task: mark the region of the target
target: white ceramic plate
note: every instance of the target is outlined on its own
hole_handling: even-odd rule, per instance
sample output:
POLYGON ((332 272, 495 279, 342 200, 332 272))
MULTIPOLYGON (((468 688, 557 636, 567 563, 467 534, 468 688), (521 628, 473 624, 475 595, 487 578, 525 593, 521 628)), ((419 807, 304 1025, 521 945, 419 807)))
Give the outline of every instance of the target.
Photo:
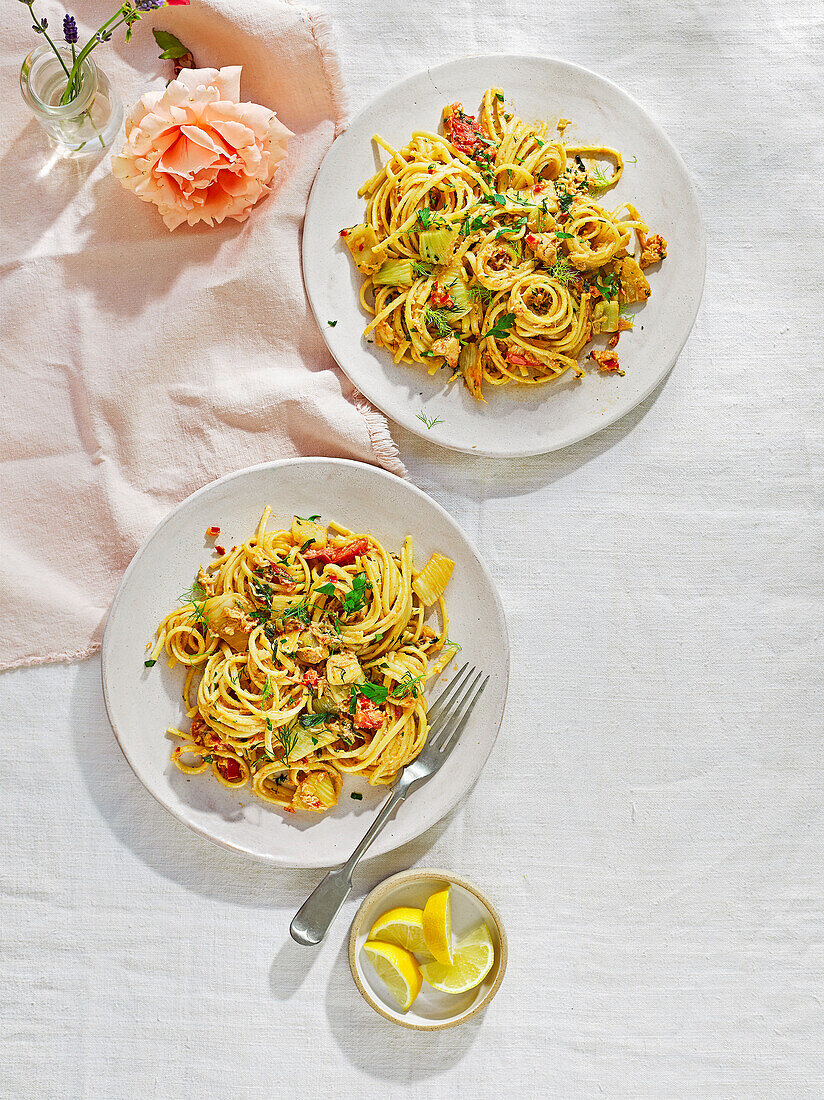
POLYGON ((361 112, 332 146, 319 169, 309 201, 303 237, 303 269, 308 296, 331 353, 358 389, 397 423, 435 443, 465 452, 505 457, 537 454, 567 446, 610 425, 648 396, 672 367, 691 330, 700 303, 705 273, 705 234, 696 194, 686 167, 667 136, 636 101, 610 81, 574 64, 547 58, 503 55, 465 58, 419 73, 391 87, 361 112), (362 333, 368 319, 358 301, 361 280, 339 235, 340 228, 363 220, 364 204, 356 190, 381 164, 371 139, 377 131, 396 147, 407 144, 414 128, 437 131, 443 106, 457 100, 474 114, 485 88, 500 85, 522 118, 556 121, 559 116, 574 120, 564 135, 568 143, 608 144, 621 150, 629 163, 621 181, 605 200, 611 208, 631 199, 651 227, 669 241, 668 259, 651 273, 652 297, 639 312, 635 331, 623 334, 618 348, 625 377, 590 371, 581 383, 566 379, 543 386, 490 388, 486 405, 476 402, 462 385, 447 385, 445 370, 430 378, 422 366, 395 365, 386 351, 365 342, 362 333), (444 421, 427 431, 417 414, 444 421))
MULTIPOLYGON (((422 567, 436 549, 457 563, 446 594, 450 636, 464 647, 459 657, 485 669, 491 677, 453 754, 437 775, 406 801, 369 850, 370 858, 410 841, 444 816, 471 788, 489 754, 501 722, 507 689, 509 660, 507 631, 501 603, 486 567, 455 521, 423 491, 375 467, 347 460, 310 458, 268 463, 231 474, 204 487, 179 505, 156 529, 131 562, 114 599, 104 635, 102 669, 106 707, 119 744, 136 775, 161 804, 196 832, 231 850, 272 864, 295 867, 327 867, 347 858, 372 821, 388 790, 347 779, 338 806, 326 815, 288 814, 260 802, 245 789, 233 792, 221 786, 209 773, 187 777, 169 762, 173 744, 165 735, 166 728, 185 720, 181 699, 183 669, 170 670, 162 658, 153 669, 145 669, 146 646, 159 622, 213 554, 204 533, 211 524, 221 526, 220 542, 228 547, 250 537, 267 503, 274 511, 269 525, 289 526, 292 515, 320 514, 355 530, 369 530, 389 547, 399 549, 406 534, 412 534, 416 566, 422 567), (362 802, 350 798, 351 791, 363 793, 362 802)), ((434 695, 450 678, 454 660, 429 694, 434 695)))

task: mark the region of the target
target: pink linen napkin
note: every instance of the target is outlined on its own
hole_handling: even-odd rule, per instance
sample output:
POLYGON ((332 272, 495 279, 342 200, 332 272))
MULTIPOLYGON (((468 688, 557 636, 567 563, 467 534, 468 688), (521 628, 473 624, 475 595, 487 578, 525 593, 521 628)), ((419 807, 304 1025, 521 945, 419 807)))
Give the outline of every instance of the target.
MULTIPOLYGON (((314 454, 358 458, 404 474, 384 418, 370 408, 331 362, 305 298, 298 243, 309 190, 322 156, 344 124, 344 93, 324 18, 285 0, 250 6, 242 0, 193 0, 192 6, 167 8, 145 15, 128 46, 120 39, 99 47, 94 56, 119 91, 127 111, 146 90, 161 88, 172 75, 171 62, 158 60, 151 27, 170 29, 192 50, 198 67, 242 65, 241 98, 272 108, 294 135, 268 195, 244 224, 227 221, 215 228, 182 226, 170 234, 155 209, 124 189, 111 174, 110 159, 123 142, 92 163, 56 159, 16 87, 21 60, 37 42, 22 4, 9 9, 2 44, 2 91, 7 135, 0 158, 2 361, 0 416, 0 668, 87 657, 100 647, 105 614, 120 577, 145 536, 174 504, 203 484, 231 470, 274 458, 314 454)), ((112 13, 113 2, 82 5, 82 40, 112 13)), ((64 9, 42 0, 40 15, 59 28, 64 9)))

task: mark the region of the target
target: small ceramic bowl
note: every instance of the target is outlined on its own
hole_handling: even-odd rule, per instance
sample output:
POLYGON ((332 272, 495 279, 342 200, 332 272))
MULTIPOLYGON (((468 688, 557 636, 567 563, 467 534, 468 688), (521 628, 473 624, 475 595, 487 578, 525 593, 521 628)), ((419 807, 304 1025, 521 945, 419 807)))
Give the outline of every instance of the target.
POLYGON ((383 1017, 402 1026, 417 1030, 438 1030, 453 1027, 472 1018, 488 1004, 499 989, 506 969, 508 952, 506 935, 499 915, 493 905, 473 883, 441 869, 416 868, 395 875, 380 883, 364 900, 352 924, 349 943, 349 962, 354 981, 367 1003, 383 1017), (435 990, 424 981, 421 991, 407 1013, 400 1011, 363 950, 374 922, 387 910, 400 906, 422 908, 430 895, 448 885, 452 887, 451 897, 453 934, 456 941, 480 923, 486 922, 494 946, 495 958, 489 973, 477 987, 462 994, 448 994, 435 990))

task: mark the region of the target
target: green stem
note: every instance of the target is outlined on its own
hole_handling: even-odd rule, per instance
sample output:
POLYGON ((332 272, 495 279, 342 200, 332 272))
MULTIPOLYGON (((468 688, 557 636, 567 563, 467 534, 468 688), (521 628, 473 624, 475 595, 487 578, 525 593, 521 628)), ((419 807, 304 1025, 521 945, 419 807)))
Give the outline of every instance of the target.
POLYGON ((79 91, 75 74, 75 67, 77 59, 76 51, 76 47, 74 43, 71 44, 72 62, 73 62, 72 69, 70 76, 70 81, 72 89, 72 99, 79 91))
POLYGON ((31 16, 34 22, 40 29, 38 33, 42 34, 49 44, 68 77, 70 78, 70 74, 57 47, 40 22, 35 16, 33 6, 34 0, 23 0, 28 8, 31 16))
POLYGON ((53 41, 46 31, 42 29, 42 34, 46 39, 58 59, 66 74, 68 79, 71 80, 71 75, 63 59, 61 54, 53 41))
POLYGON ((126 21, 121 18, 125 12, 122 5, 109 20, 101 26, 98 30, 89 40, 77 56, 69 75, 70 82, 61 99, 61 104, 68 103, 73 96, 68 93, 73 92, 75 84, 79 92, 79 83, 80 69, 84 61, 99 43, 98 36, 109 30, 114 31, 126 21), (120 17, 121 23, 116 22, 120 17))

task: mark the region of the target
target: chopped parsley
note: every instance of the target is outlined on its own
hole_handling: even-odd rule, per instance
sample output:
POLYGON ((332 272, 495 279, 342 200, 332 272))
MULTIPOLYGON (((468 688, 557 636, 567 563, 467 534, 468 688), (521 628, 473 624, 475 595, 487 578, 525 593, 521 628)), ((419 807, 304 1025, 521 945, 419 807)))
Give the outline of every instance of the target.
POLYGON ((593 281, 593 285, 607 301, 613 300, 618 293, 617 276, 614 272, 610 274, 596 277, 593 281))
POLYGON ((333 328, 338 324, 337 320, 328 320, 327 323, 329 327, 333 327, 333 328))
POLYGON ((441 223, 442 219, 438 218, 429 207, 423 207, 417 211, 417 220, 424 229, 428 229, 441 223))
POLYGON ((497 319, 493 324, 490 329, 485 332, 480 334, 479 340, 489 337, 500 339, 504 339, 509 335, 516 320, 515 314, 511 313, 507 313, 497 319))
POLYGON ((567 213, 571 206, 575 196, 566 191, 556 191, 561 211, 567 213))
POLYGON ((360 801, 363 797, 362 793, 356 792, 351 792, 350 797, 351 799, 360 801))
POLYGON ((490 224, 489 219, 489 215, 480 214, 471 218, 467 217, 462 223, 460 231, 461 235, 466 236, 480 229, 484 229, 488 228, 490 224))
POLYGON ((528 220, 526 216, 523 216, 515 221, 511 226, 505 226, 498 230, 495 235, 495 239, 506 237, 519 232, 526 226, 528 220))
POLYGON ((362 609, 365 605, 368 598, 367 594, 372 588, 372 584, 368 581, 365 573, 360 573, 355 575, 352 581, 352 588, 345 595, 342 602, 344 612, 348 614, 354 613, 362 609))
POLYGON ((386 702, 389 692, 388 688, 384 685, 374 684, 368 681, 365 681, 358 685, 353 685, 351 689, 352 694, 355 700, 360 693, 373 702, 381 704, 386 702))

